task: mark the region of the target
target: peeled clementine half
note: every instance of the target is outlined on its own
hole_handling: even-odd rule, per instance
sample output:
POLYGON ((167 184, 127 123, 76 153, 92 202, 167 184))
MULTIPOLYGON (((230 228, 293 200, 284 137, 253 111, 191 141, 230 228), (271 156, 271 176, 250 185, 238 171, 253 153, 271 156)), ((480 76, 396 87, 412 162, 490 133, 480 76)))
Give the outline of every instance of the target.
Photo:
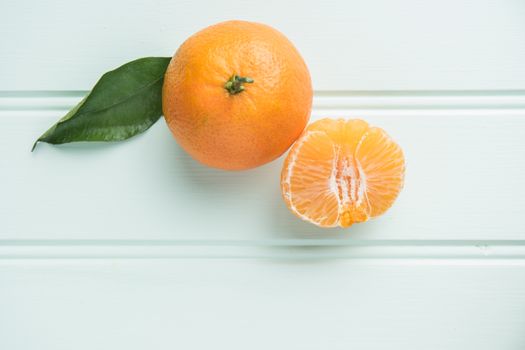
POLYGON ((371 126, 363 120, 323 119, 310 124, 292 147, 285 161, 281 176, 281 188, 283 197, 289 209, 300 218, 322 227, 347 227, 355 223, 362 222, 382 214, 391 207, 403 186, 405 166, 404 155, 399 145, 394 142, 385 131, 380 128, 371 126))
POLYGON ((185 41, 172 58, 165 75, 163 90, 163 110, 166 121, 178 143, 193 157, 208 166, 232 170, 239 170, 257 167, 278 157, 286 151, 302 132, 308 121, 312 102, 312 88, 309 72, 299 52, 283 34, 266 25, 242 21, 227 21, 209 27, 195 34, 185 41))

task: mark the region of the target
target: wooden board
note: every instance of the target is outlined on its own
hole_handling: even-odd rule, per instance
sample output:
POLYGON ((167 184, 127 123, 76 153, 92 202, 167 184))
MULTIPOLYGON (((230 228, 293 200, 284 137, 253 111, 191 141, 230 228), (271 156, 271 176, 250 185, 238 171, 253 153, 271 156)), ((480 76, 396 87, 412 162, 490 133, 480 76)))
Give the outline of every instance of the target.
POLYGON ((81 97, 52 94, 46 95, 13 93, 0 97, 0 125, 7 135, 0 142, 0 165, 3 171, 0 187, 4 197, 0 205, 0 237, 4 239, 107 240, 259 241, 297 239, 330 238, 340 245, 352 241, 401 240, 518 240, 524 238, 525 226, 520 214, 525 206, 525 187, 521 186, 525 173, 525 94, 495 96, 455 94, 449 95, 397 95, 316 94, 312 120, 326 116, 352 118, 359 117, 386 129, 403 147, 407 161, 406 186, 392 209, 384 216, 346 230, 340 229, 324 230, 297 219, 286 208, 281 198, 279 182, 282 158, 258 169, 245 172, 225 172, 204 167, 193 160, 178 146, 162 119, 145 134, 120 144, 75 144, 56 147, 42 143, 32 154, 30 149, 34 140, 81 97))
POLYGON ((203 0, 170 0, 136 1, 120 0, 87 2, 65 0, 33 1, 3 0, 0 15, 0 32, 2 52, 0 56, 0 90, 88 90, 102 73, 132 59, 147 56, 170 56, 189 35, 213 23, 231 19, 242 19, 267 23, 279 29, 291 39, 301 52, 310 68, 316 90, 468 90, 523 89, 525 78, 524 2, 520 0, 485 1, 449 0, 426 2, 415 0, 340 0, 321 2, 312 0, 262 1, 227 0, 218 2, 203 0))

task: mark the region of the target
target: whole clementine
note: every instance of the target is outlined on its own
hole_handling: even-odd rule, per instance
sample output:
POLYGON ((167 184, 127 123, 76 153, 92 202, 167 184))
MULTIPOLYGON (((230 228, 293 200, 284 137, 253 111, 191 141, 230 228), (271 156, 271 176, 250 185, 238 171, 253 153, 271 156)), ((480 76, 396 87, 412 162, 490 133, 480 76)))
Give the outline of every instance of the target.
POLYGON ((165 75, 163 90, 163 110, 166 121, 176 140, 192 157, 209 166, 229 170, 240 170, 260 166, 282 155, 300 135, 308 122, 312 101, 312 84, 307 66, 297 50, 284 35, 267 25, 243 21, 227 21, 209 27, 193 35, 184 42, 172 58, 165 75))

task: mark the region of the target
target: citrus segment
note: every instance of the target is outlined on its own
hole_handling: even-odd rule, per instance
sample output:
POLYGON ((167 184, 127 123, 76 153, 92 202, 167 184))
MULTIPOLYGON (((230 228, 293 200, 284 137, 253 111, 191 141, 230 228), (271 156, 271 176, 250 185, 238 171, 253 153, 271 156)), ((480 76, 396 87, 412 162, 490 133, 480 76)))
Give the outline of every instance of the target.
POLYGON ((383 214, 393 203, 397 197, 403 185, 405 164, 402 150, 382 129, 375 127, 369 129, 363 137, 357 150, 355 156, 357 160, 363 167, 363 171, 366 175, 366 183, 368 200, 371 204, 371 216, 374 217, 383 214))

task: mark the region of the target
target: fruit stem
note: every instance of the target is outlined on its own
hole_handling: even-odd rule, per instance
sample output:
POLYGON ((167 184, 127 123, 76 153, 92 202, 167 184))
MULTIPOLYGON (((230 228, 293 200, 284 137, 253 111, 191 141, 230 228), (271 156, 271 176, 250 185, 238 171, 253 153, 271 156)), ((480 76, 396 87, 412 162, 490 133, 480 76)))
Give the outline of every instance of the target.
POLYGON ((235 74, 230 77, 230 79, 225 83, 224 87, 228 92, 230 95, 234 95, 239 93, 245 90, 243 83, 253 83, 254 81, 252 78, 248 77, 242 77, 235 74))

